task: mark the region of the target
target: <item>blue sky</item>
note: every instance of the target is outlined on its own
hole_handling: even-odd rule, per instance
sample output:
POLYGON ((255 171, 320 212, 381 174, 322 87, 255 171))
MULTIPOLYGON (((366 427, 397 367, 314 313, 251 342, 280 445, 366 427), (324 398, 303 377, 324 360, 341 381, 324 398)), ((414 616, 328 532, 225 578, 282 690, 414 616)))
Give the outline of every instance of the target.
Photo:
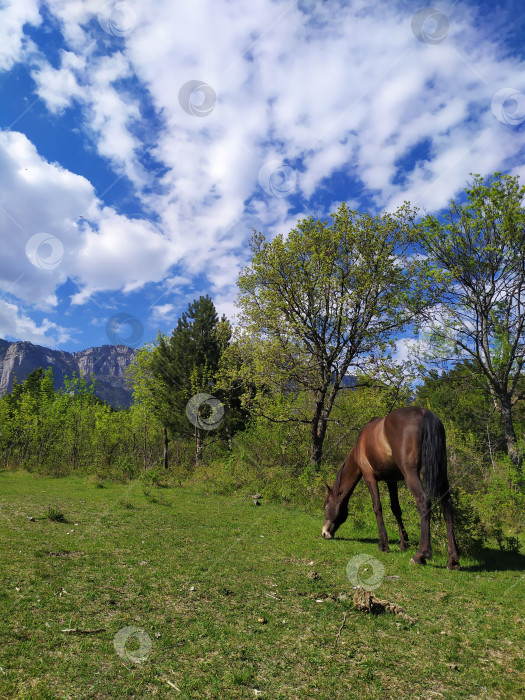
POLYGON ((440 2, 427 9, 418 2, 241 0, 109 0, 0 0, 0 337, 72 351, 116 341, 138 346, 155 338, 158 330, 170 332, 191 300, 208 292, 221 312, 234 319, 237 275, 248 259, 248 241, 253 227, 270 236, 291 230, 298 218, 310 215, 325 217, 343 200, 359 210, 393 210, 406 199, 426 211, 437 211, 464 188, 471 171, 487 175, 497 170, 525 176, 525 72, 524 67, 525 15, 520 2, 440 2))

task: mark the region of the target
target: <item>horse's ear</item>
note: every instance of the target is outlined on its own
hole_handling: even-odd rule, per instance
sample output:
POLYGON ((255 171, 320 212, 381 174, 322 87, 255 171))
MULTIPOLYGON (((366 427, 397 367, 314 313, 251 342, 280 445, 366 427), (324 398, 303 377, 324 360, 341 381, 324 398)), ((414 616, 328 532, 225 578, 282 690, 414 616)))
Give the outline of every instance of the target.
POLYGON ((331 493, 331 489, 329 485, 325 482, 326 494, 327 495, 329 495, 331 493))

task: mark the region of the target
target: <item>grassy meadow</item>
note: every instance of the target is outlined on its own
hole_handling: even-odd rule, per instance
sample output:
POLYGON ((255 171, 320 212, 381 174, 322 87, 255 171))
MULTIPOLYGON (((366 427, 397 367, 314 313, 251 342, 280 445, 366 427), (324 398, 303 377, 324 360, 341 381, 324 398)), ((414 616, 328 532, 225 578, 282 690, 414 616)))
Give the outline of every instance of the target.
MULTIPOLYGON (((412 552, 398 552, 392 516, 386 516, 392 552, 378 553, 375 521, 370 502, 356 527, 351 516, 331 543, 320 538, 323 517, 321 503, 316 511, 262 501, 258 508, 244 492, 228 496, 207 493, 204 486, 163 488, 136 482, 119 484, 86 477, 44 478, 20 472, 0 472, 1 615, 0 620, 0 698, 267 698, 271 700, 309 698, 518 698, 525 688, 525 556, 487 550, 480 562, 462 558, 463 571, 451 572, 445 568, 446 555, 440 552, 425 568, 409 564, 412 552), (347 565, 357 554, 370 557, 357 573, 366 583, 372 574, 380 581, 373 595, 399 605, 416 621, 412 625, 396 614, 369 615, 353 608, 353 581, 347 574, 347 565)), ((412 542, 417 542, 420 533, 410 527, 412 542)))

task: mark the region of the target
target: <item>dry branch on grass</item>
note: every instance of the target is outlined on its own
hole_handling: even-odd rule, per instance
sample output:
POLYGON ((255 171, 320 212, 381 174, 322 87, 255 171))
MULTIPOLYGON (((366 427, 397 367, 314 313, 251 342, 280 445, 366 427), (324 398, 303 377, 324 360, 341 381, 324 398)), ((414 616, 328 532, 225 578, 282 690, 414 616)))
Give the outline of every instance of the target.
POLYGON ((354 596, 353 601, 356 609, 365 612, 377 614, 385 612, 394 613, 410 624, 414 624, 416 620, 408 615, 398 604, 383 600, 378 599, 369 592, 361 587, 357 587, 354 596))
POLYGON ((81 634, 85 635, 90 634, 95 634, 107 631, 105 628, 88 629, 72 628, 67 628, 60 630, 64 633, 73 634, 81 634))
MULTIPOLYGON (((378 614, 385 612, 393 613, 399 616, 405 621, 410 624, 414 624, 416 620, 408 615, 399 605, 385 600, 381 600, 372 595, 370 592, 361 587, 357 587, 354 596, 353 601, 355 609, 361 611, 369 613, 378 614)), ((344 612, 343 619, 335 639, 335 647, 338 644, 341 634, 346 622, 348 612, 344 612)))

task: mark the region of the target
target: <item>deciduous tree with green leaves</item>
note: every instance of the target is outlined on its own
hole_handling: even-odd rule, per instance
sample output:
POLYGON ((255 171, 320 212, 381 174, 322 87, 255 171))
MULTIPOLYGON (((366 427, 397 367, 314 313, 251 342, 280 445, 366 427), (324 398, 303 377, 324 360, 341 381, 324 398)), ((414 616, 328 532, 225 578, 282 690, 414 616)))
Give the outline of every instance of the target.
POLYGON ((522 457, 519 452, 513 417, 515 406, 525 395, 520 385, 525 359, 525 211, 523 207, 525 187, 520 185, 518 177, 496 173, 486 181, 479 175, 473 175, 473 181, 465 190, 463 201, 452 200, 442 216, 429 215, 421 222, 414 239, 432 267, 432 274, 441 287, 440 305, 427 314, 426 320, 435 356, 454 362, 470 358, 472 365, 484 378, 486 388, 499 415, 509 457, 517 468, 521 469, 522 457))
POLYGON ((351 210, 343 203, 327 222, 311 217, 301 220, 287 236, 279 235, 269 242, 262 233, 254 233, 251 242, 252 259, 238 279, 240 316, 238 353, 247 352, 251 369, 251 380, 276 397, 296 392, 300 403, 296 415, 283 415, 273 420, 309 422, 311 439, 310 462, 314 466, 319 464, 331 411, 346 374, 362 372, 388 352, 397 336, 428 301, 429 283, 433 281, 424 274, 424 262, 410 255, 409 230, 414 224, 415 212, 406 203, 394 213, 385 213, 375 216, 351 210))

